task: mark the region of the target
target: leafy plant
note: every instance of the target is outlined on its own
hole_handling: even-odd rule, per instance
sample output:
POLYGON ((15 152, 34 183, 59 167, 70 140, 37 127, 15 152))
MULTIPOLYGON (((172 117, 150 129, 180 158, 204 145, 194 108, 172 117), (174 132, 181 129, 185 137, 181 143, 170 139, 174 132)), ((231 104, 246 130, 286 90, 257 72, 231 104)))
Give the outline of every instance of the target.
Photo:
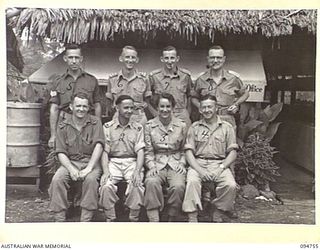
POLYGON ((240 114, 240 124, 238 127, 238 142, 240 146, 240 151, 239 151, 236 163, 236 177, 237 181, 240 185, 251 184, 260 189, 270 191, 269 182, 275 182, 274 176, 279 176, 278 167, 273 160, 273 155, 277 152, 274 147, 271 147, 270 142, 276 133, 281 122, 272 123, 282 110, 283 104, 281 103, 277 103, 272 106, 268 105, 265 109, 261 109, 261 104, 254 105, 250 104, 246 104, 241 107, 240 114))
POLYGON ((280 175, 277 170, 279 168, 273 160, 273 155, 276 153, 275 148, 270 146, 269 140, 264 137, 261 133, 255 132, 249 136, 238 154, 236 165, 237 165, 236 172, 236 177, 237 181, 240 185, 244 185, 249 184, 253 185, 259 189, 268 189, 269 183, 270 181, 275 182, 274 176, 278 176, 280 175))

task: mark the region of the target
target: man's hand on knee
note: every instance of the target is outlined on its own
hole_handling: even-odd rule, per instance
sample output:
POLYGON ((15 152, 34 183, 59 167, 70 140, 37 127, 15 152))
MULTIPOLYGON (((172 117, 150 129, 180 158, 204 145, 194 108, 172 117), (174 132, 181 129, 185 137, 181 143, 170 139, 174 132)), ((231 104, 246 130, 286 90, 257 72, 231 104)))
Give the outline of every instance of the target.
POLYGON ((147 173, 147 177, 154 177, 158 175, 159 173, 157 168, 155 167, 153 168, 151 168, 147 173))
POLYGON ((202 169, 200 171, 199 169, 199 174, 201 179, 203 180, 201 181, 211 181, 213 180, 213 176, 212 175, 208 170, 202 169))
POLYGON ((79 178, 79 172, 76 168, 72 168, 68 171, 70 172, 70 176, 73 181, 77 181, 79 178))
POLYGON ((109 173, 104 173, 101 177, 100 182, 100 186, 104 186, 107 182, 108 179, 110 175, 109 173))
POLYGON ((80 171, 79 172, 79 178, 83 180, 92 170, 92 169, 87 167, 85 168, 80 171))
POLYGON ((133 173, 132 178, 132 183, 134 186, 138 186, 142 185, 142 183, 140 171, 135 170, 133 173))

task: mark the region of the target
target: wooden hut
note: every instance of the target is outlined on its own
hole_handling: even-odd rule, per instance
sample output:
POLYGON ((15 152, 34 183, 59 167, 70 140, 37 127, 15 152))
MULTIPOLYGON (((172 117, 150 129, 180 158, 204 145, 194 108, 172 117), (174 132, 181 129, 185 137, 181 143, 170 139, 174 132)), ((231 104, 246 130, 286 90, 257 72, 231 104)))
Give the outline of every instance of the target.
MULTIPOLYGON (((239 72, 244 80, 254 81, 249 77, 250 73, 263 84, 266 84, 266 89, 260 99, 250 101, 266 101, 273 103, 281 101, 285 103, 283 110, 278 119, 283 122, 278 133, 278 144, 281 154, 291 161, 312 171, 314 170, 314 105, 316 29, 317 10, 311 10, 146 10, 66 9, 35 9, 29 8, 23 10, 12 22, 20 34, 25 27, 34 35, 57 40, 61 42, 82 44, 88 60, 85 65, 88 71, 96 75, 102 86, 109 73, 116 71, 118 67, 117 58, 121 47, 128 44, 136 46, 141 53, 141 63, 138 69, 148 72, 152 68, 159 67, 158 60, 160 53, 159 49, 169 44, 176 46, 181 54, 182 60, 181 65, 191 69, 194 79, 200 71, 205 70, 205 57, 207 49, 213 44, 221 44, 230 55, 227 59, 235 59, 228 62, 230 67, 239 72), (253 64, 248 63, 249 54, 254 58, 253 64)), ((48 72, 55 73, 60 70, 60 56, 30 77, 30 81, 45 84, 49 76, 48 72)))

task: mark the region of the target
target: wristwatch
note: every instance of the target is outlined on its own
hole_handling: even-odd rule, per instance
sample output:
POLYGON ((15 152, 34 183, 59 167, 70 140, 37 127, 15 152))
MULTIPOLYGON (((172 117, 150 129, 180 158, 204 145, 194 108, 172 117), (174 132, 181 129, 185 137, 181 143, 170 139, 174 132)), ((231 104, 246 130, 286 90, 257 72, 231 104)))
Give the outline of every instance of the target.
POLYGON ((220 168, 225 169, 224 163, 223 165, 222 162, 219 166, 220 168))

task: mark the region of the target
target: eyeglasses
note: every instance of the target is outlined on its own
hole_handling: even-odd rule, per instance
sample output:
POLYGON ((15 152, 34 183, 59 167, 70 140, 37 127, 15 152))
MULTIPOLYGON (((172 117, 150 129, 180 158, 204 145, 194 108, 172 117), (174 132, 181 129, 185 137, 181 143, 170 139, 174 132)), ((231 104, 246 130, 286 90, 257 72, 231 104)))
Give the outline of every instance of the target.
POLYGON ((209 59, 214 60, 220 61, 224 58, 222 57, 209 57, 209 59))

